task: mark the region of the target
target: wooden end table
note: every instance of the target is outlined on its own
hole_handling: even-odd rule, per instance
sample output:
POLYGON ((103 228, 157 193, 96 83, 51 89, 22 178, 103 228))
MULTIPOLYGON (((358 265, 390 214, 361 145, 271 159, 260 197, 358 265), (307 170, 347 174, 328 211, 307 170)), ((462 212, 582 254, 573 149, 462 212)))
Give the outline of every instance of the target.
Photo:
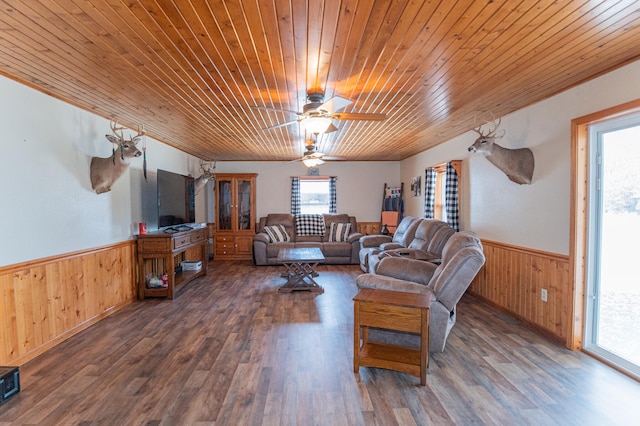
POLYGON ((429 334, 430 308, 431 298, 423 294, 373 289, 361 289, 354 299, 354 372, 359 373, 359 367, 372 367, 388 369, 398 371, 419 377, 421 385, 426 385, 426 374, 429 363, 429 334), (368 341, 368 327, 373 327, 396 331, 415 333, 420 334, 420 348, 416 349, 368 341))
POLYGON ((307 291, 321 293, 325 290, 313 279, 319 275, 314 269, 317 265, 325 260, 324 256, 319 248, 287 248, 279 250, 277 260, 284 265, 286 269, 282 276, 287 278, 287 282, 277 290, 280 292, 307 291))

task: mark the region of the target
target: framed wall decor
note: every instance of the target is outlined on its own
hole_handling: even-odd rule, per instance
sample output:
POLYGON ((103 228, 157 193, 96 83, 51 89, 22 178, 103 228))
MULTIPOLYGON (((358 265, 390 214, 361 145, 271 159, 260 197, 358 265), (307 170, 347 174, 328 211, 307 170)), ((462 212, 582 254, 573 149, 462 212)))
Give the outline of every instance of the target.
POLYGON ((416 197, 420 196, 421 190, 421 178, 420 176, 416 176, 411 178, 411 190, 412 196, 416 197))

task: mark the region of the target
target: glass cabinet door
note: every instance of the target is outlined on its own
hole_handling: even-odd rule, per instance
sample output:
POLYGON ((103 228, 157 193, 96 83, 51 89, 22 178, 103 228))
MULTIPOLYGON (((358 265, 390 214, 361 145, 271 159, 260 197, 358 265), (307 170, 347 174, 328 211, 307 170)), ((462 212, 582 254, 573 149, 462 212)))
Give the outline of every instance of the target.
POLYGON ((237 182, 238 209, 237 213, 238 225, 238 230, 250 230, 253 219, 251 216, 252 209, 251 202, 251 181, 240 179, 237 182))
POLYGON ((232 209, 233 205, 232 194, 232 180, 228 179, 223 180, 217 180, 218 192, 217 206, 218 210, 218 230, 232 230, 232 209))

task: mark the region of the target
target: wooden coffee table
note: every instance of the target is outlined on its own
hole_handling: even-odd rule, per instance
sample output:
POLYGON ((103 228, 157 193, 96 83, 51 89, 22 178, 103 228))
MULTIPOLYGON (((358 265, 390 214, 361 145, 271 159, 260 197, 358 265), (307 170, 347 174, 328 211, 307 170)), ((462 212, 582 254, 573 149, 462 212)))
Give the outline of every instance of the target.
POLYGON ((319 248, 286 248, 280 250, 278 255, 277 260, 284 265, 286 269, 282 276, 287 278, 287 282, 277 291, 288 293, 294 291, 308 291, 320 293, 324 293, 324 289, 313 279, 319 275, 314 269, 317 265, 325 260, 324 256, 319 248))

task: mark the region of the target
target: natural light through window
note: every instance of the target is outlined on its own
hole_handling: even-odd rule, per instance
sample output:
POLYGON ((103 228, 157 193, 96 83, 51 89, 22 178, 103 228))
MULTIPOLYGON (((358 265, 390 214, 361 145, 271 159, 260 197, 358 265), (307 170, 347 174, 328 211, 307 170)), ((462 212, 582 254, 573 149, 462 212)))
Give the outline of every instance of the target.
POLYGON ((301 177, 300 184, 300 208, 302 214, 316 214, 329 213, 330 209, 330 187, 328 179, 323 179, 303 180, 301 177))

